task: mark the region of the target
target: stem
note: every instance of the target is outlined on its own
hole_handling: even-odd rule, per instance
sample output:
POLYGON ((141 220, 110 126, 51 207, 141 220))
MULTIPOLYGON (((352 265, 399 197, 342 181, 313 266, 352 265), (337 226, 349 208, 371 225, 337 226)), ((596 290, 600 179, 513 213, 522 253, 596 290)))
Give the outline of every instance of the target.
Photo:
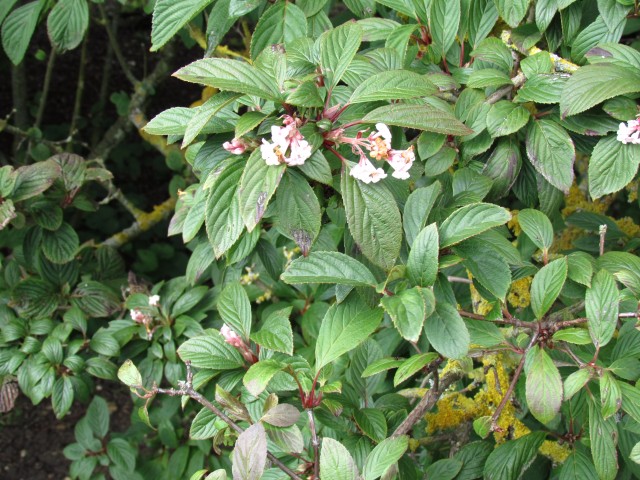
POLYGON ((110 44, 123 72, 130 83, 135 87, 138 83, 138 81, 129 68, 123 55, 114 33, 113 32, 102 3, 97 3, 110 44))
POLYGON ((498 427, 497 426, 497 421, 499 418, 501 413, 512 394, 516 384, 522 371, 524 365, 527 352, 534 346, 538 338, 538 332, 535 332, 533 335, 529 344, 523 353, 522 357, 514 374, 514 376, 509 386, 507 391, 503 397, 499 405, 494 413, 492 417, 492 424, 491 428, 495 431, 498 427))
POLYGON ((600 236, 599 243, 599 254, 601 257, 604 253, 605 240, 607 229, 607 225, 605 224, 600 226, 599 231, 599 238, 600 236))
POLYGON ((340 159, 343 165, 345 165, 347 160, 346 159, 345 157, 341 155, 338 151, 331 147, 327 145, 324 146, 338 158, 340 159))
MULTIPOLYGON (((80 113, 85 82, 85 68, 87 56, 87 46, 89 37, 88 31, 82 44, 80 62, 77 86, 72 116, 69 131, 69 140, 73 139, 75 132, 77 121, 80 115, 80 113)), ((67 150, 71 152, 72 145, 71 141, 68 145, 67 150)))
MULTIPOLYGON (((239 434, 243 433, 244 429, 237 424, 230 418, 226 414, 198 392, 194 390, 192 383, 193 375, 191 369, 190 361, 186 361, 187 371, 187 380, 184 382, 179 382, 180 389, 163 389, 156 386, 149 392, 153 395, 157 393, 166 394, 172 396, 188 396, 219 417, 235 431, 239 434)), ((299 476, 285 465, 277 458, 271 452, 267 451, 267 456, 271 461, 275 465, 288 475, 292 480, 303 480, 299 476)))
POLYGON ((39 128, 41 124, 45 109, 50 85, 53 68, 55 62, 56 56, 56 52, 54 48, 52 48, 49 57, 46 69, 43 87, 43 90, 38 109, 35 122, 35 127, 39 128))
POLYGON ((314 478, 319 480, 319 449, 320 443, 319 439, 317 435, 315 422, 313 413, 313 409, 307 409, 307 413, 309 420, 309 426, 311 431, 312 439, 311 437, 314 453, 314 458, 313 462, 314 470, 314 478))
POLYGON ((356 120, 340 126, 340 128, 345 129, 345 130, 350 127, 364 123, 362 120, 356 120))
POLYGON ((472 280, 468 279, 468 278, 452 276, 448 276, 447 278, 449 282, 463 283, 467 284, 471 284, 473 283, 472 280))
MULTIPOLYGON (((111 44, 107 42, 107 51, 104 57, 99 94, 97 105, 97 110, 95 114, 95 118, 100 119, 102 118, 109 93, 109 84, 112 68, 112 63, 114 52, 111 44)), ((96 123, 92 133, 91 146, 93 149, 99 140, 99 122, 96 123)), ((117 34, 119 16, 114 16, 112 27, 114 34, 117 34)))

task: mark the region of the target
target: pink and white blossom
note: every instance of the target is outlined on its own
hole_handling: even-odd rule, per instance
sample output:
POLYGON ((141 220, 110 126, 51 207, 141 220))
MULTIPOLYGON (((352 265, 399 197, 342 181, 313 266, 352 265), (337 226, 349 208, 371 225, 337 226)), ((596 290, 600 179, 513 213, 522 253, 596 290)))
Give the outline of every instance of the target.
POLYGON ((368 147, 371 157, 379 160, 388 158, 389 152, 391 149, 391 144, 392 136, 388 126, 383 123, 377 123, 375 126, 376 130, 369 135, 368 139, 370 143, 368 147))
POLYGON ((626 123, 620 123, 619 128, 617 132, 617 140, 625 144, 631 143, 632 144, 640 144, 640 116, 635 119, 636 120, 631 120, 626 123))
POLYGON ((360 159, 359 163, 350 169, 350 175, 355 178, 365 183, 376 183, 387 176, 382 168, 377 168, 364 156, 360 159))
POLYGON ((148 318, 144 313, 139 310, 135 309, 131 309, 133 310, 130 310, 130 315, 133 320, 138 323, 147 323, 147 318, 148 318))
POLYGON ((286 114, 283 122, 284 126, 271 126, 271 142, 263 138, 260 148, 262 157, 269 166, 276 166, 284 163, 290 166, 294 166, 303 165, 306 160, 311 156, 311 145, 304 138, 298 129, 299 124, 299 120, 286 114))
POLYGON ((223 324, 222 328, 220 330, 221 335, 225 338, 225 342, 237 348, 240 348, 244 346, 244 343, 241 337, 227 325, 223 324))
POLYGON ((160 296, 158 295, 152 295, 151 297, 150 295, 148 302, 149 306, 158 307, 159 305, 160 300, 160 296))
POLYGON ((230 142, 223 142, 223 148, 233 154, 239 155, 245 152, 247 145, 241 138, 235 138, 230 142))
POLYGON ((394 171, 391 175, 395 178, 402 179, 408 179, 410 176, 409 171, 415 160, 415 155, 413 151, 413 146, 412 146, 405 150, 390 150, 389 163, 394 171))

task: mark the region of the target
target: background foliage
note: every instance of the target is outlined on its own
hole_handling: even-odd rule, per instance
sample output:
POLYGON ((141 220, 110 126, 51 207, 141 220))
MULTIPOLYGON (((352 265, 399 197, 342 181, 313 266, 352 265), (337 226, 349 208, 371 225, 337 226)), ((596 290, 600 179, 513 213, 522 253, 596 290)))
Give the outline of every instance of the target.
POLYGON ((10 2, 0 4, 4 70, 11 70, 13 111, 1 122, 0 217, 2 250, 0 286, 0 375, 2 411, 10 411, 18 394, 38 405, 49 401, 58 419, 66 417, 75 401, 89 406, 75 426, 75 442, 64 448, 71 478, 239 478, 407 479, 635 478, 640 467, 640 332, 640 277, 638 203, 640 56, 638 4, 631 0, 357 0, 92 2, 76 0, 10 2), (110 405, 96 389, 118 389, 118 380, 128 386, 135 409, 126 433, 110 428, 110 405))

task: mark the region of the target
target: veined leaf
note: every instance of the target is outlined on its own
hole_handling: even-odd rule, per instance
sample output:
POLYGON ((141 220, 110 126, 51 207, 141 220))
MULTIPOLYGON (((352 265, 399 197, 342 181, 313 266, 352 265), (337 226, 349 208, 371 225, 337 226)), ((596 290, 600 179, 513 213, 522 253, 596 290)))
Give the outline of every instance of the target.
POLYGON ((585 297, 585 306, 588 322, 587 322, 593 342, 596 347, 602 347, 610 341, 615 331, 618 317, 618 290, 614 278, 610 273, 603 269, 598 272, 593 278, 590 289, 588 287, 585 297))
POLYGON ((359 479, 357 467, 348 450, 339 442, 329 437, 323 438, 320 456, 320 472, 321 478, 329 480, 355 480, 359 479))
POLYGON ((588 173, 589 179, 589 190, 592 197, 596 199, 604 195, 617 192, 634 179, 640 164, 640 148, 636 145, 623 143, 617 140, 616 136, 610 135, 600 140, 593 150, 589 163, 588 173))
POLYGON ((467 327, 455 307, 448 303, 444 302, 436 303, 435 312, 427 318, 425 325, 425 333, 430 343, 437 352, 448 358, 457 359, 464 357, 468 352, 470 341, 470 336, 467 327))
POLYGON ((154 7, 151 33, 152 41, 151 51, 157 51, 163 46, 187 23, 208 5, 213 0, 157 0, 154 7))
POLYGON ((292 307, 286 307, 270 313, 259 331, 251 334, 250 338, 259 345, 268 349, 284 353, 289 355, 293 355, 293 334, 291 324, 289 317, 291 313, 292 307))
POLYGON ((423 329, 424 319, 433 312, 435 305, 435 299, 431 290, 423 289, 419 287, 403 290, 396 295, 390 296, 386 296, 381 299, 381 304, 392 320, 396 328, 402 337, 411 342, 417 342, 423 329))
POLYGON ((318 371, 326 365, 332 362, 345 353, 355 348, 369 336, 378 326, 384 314, 380 308, 369 308, 358 296, 352 295, 350 298, 339 304, 332 305, 326 313, 321 325, 316 345, 316 370, 318 371))
POLYGON ((384 71, 367 78, 360 84, 356 87, 348 102, 352 104, 385 100, 416 98, 430 95, 438 92, 438 88, 430 81, 426 75, 421 75, 414 72, 403 70, 393 70, 391 71, 384 71))
POLYGON ((3 47, 8 57, 14 65, 18 65, 23 59, 36 26, 41 12, 45 2, 41 0, 37 0, 25 4, 12 11, 3 22, 1 34, 3 47))
POLYGON ((241 356, 235 348, 228 344, 218 330, 210 329, 203 334, 192 338, 183 343, 178 349, 178 353, 183 361, 191 361, 192 365, 197 368, 206 368, 216 370, 227 370, 237 368, 242 366, 244 362, 241 356))
POLYGON ((429 21, 430 31, 433 39, 434 47, 443 58, 454 43, 460 22, 461 12, 460 0, 432 0, 431 4, 429 21))
POLYGON ((600 64, 587 65, 578 69, 566 83, 560 102, 560 109, 562 117, 570 116, 584 111, 606 100, 617 96, 640 91, 640 71, 609 63, 598 63, 600 64))
POLYGON ((390 125, 428 131, 445 134, 462 136, 471 134, 473 131, 461 122, 452 114, 444 110, 438 109, 430 105, 393 104, 377 108, 364 116, 363 122, 368 123, 376 123, 380 122, 390 125))
POLYGON ((251 480, 258 480, 261 478, 265 468, 267 459, 267 441, 265 428, 262 423, 257 422, 239 435, 234 447, 232 456, 233 464, 232 470, 234 479, 251 480))
POLYGON ((400 214, 394 198, 387 188, 379 184, 371 185, 358 181, 345 171, 342 175, 341 185, 349 229, 356 243, 367 258, 373 263, 387 270, 393 266, 400 252, 402 237, 402 224, 400 214))
POLYGON ((233 282, 226 285, 218 297, 216 304, 217 309, 225 324, 241 336, 245 341, 249 339, 252 321, 251 306, 247 293, 239 282, 233 282))
POLYGON ((88 5, 86 0, 60 0, 53 8, 47 18, 47 28, 49 37, 52 44, 58 51, 62 52, 76 48, 81 42, 88 27, 89 15, 88 5))
POLYGON ((376 287, 376 279, 366 266, 344 253, 323 251, 321 252, 313 252, 307 257, 300 257, 292 261, 288 269, 281 275, 281 279, 289 284, 304 283, 331 283, 354 286, 367 286, 376 287))
POLYGON ((591 445, 591 452, 596 471, 601 480, 614 480, 617 474, 618 468, 616 444, 617 442, 617 430, 615 418, 604 419, 602 415, 600 406, 593 401, 589 401, 589 434, 591 445))
POLYGON ((518 221, 523 231, 533 242, 536 246, 542 250, 548 250, 551 246, 553 242, 553 228, 551 223, 547 216, 541 212, 533 209, 523 209, 518 214, 518 221))
POLYGON ((463 207, 457 210, 444 220, 439 229, 440 237, 440 248, 451 246, 473 236, 477 235, 491 228, 507 223, 511 218, 510 213, 505 209, 496 205, 484 203, 475 203, 463 207))
POLYGON ((494 0, 500 15, 505 22, 511 27, 513 28, 517 27, 524 17, 529 7, 530 0, 494 0))
POLYGON ((251 58, 256 59, 265 49, 282 42, 286 44, 300 38, 307 36, 307 20, 305 14, 298 6, 291 2, 281 0, 273 5, 261 15, 251 38, 251 58))
POLYGON ((438 230, 435 222, 421 230, 413 243, 407 262, 407 275, 413 284, 424 287, 429 287, 435 282, 438 270, 439 242, 438 230))
POLYGON ((526 393, 527 403, 531 412, 541 423, 546 424, 553 420, 560 410, 563 396, 563 390, 562 381, 558 369, 544 349, 539 346, 534 346, 527 354, 525 366, 526 378, 526 393))
POLYGON ((408 448, 408 437, 404 434, 403 436, 387 438, 376 446, 367 457, 363 470, 363 474, 364 480, 373 480, 383 475, 387 469, 398 461, 408 448))
POLYGON ((568 267, 566 258, 561 258, 551 262, 536 273, 532 282, 531 291, 531 306, 535 315, 539 319, 543 317, 551 307, 557 298, 564 285, 567 275, 568 267))
POLYGON ((553 121, 543 120, 533 121, 527 132, 526 144, 528 157, 535 168, 547 181, 567 194, 573 182, 574 176, 573 166, 575 159, 575 148, 572 140, 565 130, 553 121))
POLYGON ((326 86, 330 91, 338 83, 349 66, 359 47, 362 40, 362 28, 356 23, 349 22, 326 32, 320 37, 320 63, 326 86))
POLYGON ((270 100, 277 100, 280 95, 276 82, 266 73, 244 62, 236 60, 219 58, 208 58, 198 60, 178 70, 174 75, 184 81, 215 87, 223 90, 257 96, 270 100))
POLYGON ((487 459, 484 469, 484 479, 489 480, 512 480, 521 478, 523 474, 530 465, 537 455, 538 450, 545 438, 545 432, 533 432, 514 440, 509 441, 500 445, 494 449, 487 459))
POLYGON ((231 104, 240 97, 240 95, 226 92, 217 94, 208 99, 205 103, 196 109, 196 111, 189 121, 186 128, 182 144, 182 148, 186 148, 198 135, 209 121, 212 118, 221 110, 225 107, 231 104))

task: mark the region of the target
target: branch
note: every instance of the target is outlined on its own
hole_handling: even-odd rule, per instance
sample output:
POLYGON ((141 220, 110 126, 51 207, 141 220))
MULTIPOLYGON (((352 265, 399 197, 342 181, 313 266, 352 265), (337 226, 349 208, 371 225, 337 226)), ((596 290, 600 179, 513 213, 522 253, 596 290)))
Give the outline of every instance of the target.
POLYGON ((139 213, 135 215, 135 220, 133 224, 120 232, 113 235, 108 239, 104 241, 101 245, 117 248, 125 244, 142 233, 149 230, 154 226, 167 218, 172 212, 176 203, 176 199, 172 197, 166 200, 161 204, 154 207, 153 211, 148 213, 139 213))
POLYGON ((449 386, 462 378, 462 373, 457 371, 450 371, 441 378, 437 384, 427 392, 416 406, 407 417, 397 428, 393 433, 391 437, 397 437, 408 433, 413 427, 417 423, 422 419, 427 411, 433 408, 442 394, 449 386))
POLYGON ((107 33, 108 39, 112 49, 115 54, 119 64, 129 82, 136 88, 138 81, 129 68, 113 31, 112 30, 103 5, 102 3, 98 3, 98 6, 105 29, 107 33))
POLYGON ((314 469, 314 478, 319 480, 319 450, 320 442, 317 435, 316 427, 313 412, 311 408, 307 410, 309 421, 309 425, 311 432, 312 437, 311 437, 314 454, 314 459, 313 463, 314 469))
POLYGON ((45 73, 42 95, 41 96, 39 105, 36 116, 35 123, 35 128, 39 128, 41 124, 45 109, 49 90, 50 88, 51 78, 54 64, 55 64, 56 55, 56 51, 54 47, 52 47, 49 56, 45 73))
MULTIPOLYGON (((237 424, 222 411, 211 402, 195 390, 192 383, 193 375, 190 362, 186 361, 187 375, 187 380, 178 382, 179 389, 165 389, 154 386, 151 391, 147 393, 153 395, 160 393, 172 396, 188 396, 216 415, 226 423, 236 432, 240 435, 245 430, 237 424)), ((283 463, 276 457, 271 452, 267 451, 267 456, 271 461, 275 465, 288 475, 292 480, 303 480, 297 474, 283 463)))

